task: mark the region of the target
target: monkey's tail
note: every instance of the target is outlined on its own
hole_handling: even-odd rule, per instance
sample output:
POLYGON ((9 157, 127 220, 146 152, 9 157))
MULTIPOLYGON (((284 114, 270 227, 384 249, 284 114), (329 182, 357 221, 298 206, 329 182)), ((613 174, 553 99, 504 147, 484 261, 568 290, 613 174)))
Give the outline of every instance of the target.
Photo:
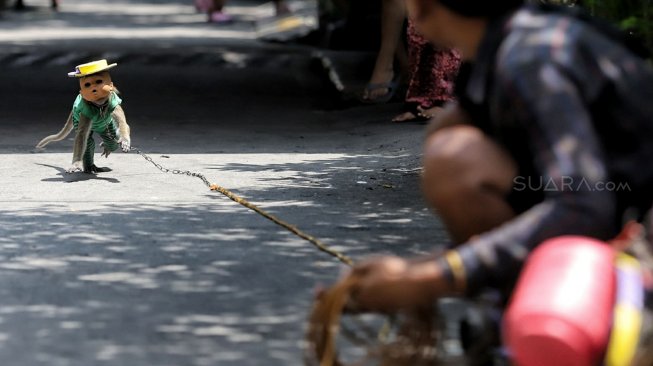
POLYGON ((51 142, 56 141, 60 141, 67 137, 73 128, 72 110, 65 124, 61 130, 57 134, 48 136, 42 139, 36 146, 36 148, 42 148, 51 142))

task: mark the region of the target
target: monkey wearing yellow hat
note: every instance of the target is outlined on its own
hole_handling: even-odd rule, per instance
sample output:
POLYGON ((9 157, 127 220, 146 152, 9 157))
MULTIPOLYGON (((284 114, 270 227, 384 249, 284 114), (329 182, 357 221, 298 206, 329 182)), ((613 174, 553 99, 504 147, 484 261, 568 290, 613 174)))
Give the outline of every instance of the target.
POLYGON ((80 92, 75 101, 71 112, 64 126, 60 132, 46 137, 37 144, 35 148, 42 148, 51 142, 63 140, 73 128, 77 130, 74 142, 72 166, 66 170, 69 173, 77 172, 94 173, 110 171, 110 169, 97 167, 94 163, 95 143, 92 135, 95 131, 102 139, 103 150, 102 155, 106 157, 119 147, 125 152, 130 151, 130 129, 123 110, 120 105, 122 101, 108 71, 118 64, 108 64, 106 60, 99 60, 77 66, 75 71, 68 73, 70 77, 79 78, 80 92))

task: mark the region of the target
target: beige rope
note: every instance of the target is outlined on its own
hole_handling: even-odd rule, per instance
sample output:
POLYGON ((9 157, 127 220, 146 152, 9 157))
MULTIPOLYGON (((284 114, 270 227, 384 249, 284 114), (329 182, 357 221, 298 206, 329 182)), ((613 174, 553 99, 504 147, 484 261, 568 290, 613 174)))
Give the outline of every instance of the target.
POLYGON ((252 210, 278 225, 286 229, 297 236, 313 244, 316 248, 336 258, 343 263, 349 266, 353 266, 353 260, 345 255, 335 250, 330 248, 325 244, 316 238, 305 233, 296 227, 259 208, 259 207, 236 195, 227 189, 216 184, 211 184, 210 190, 219 192, 233 201, 247 208, 252 210))
POLYGON ((315 357, 318 361, 320 366, 331 366, 342 365, 337 361, 336 348, 336 337, 339 331, 340 325, 340 321, 344 308, 348 301, 352 290, 360 280, 357 277, 349 276, 334 286, 320 294, 315 301, 313 308, 309 317, 309 326, 306 337, 309 345, 309 350, 313 352, 313 355, 307 355, 311 358, 315 357))

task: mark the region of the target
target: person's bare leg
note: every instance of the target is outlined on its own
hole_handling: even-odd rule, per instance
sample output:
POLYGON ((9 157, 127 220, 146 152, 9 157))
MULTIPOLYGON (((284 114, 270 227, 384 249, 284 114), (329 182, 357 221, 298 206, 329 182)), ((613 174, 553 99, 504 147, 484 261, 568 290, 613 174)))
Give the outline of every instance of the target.
MULTIPOLYGON (((404 0, 382 0, 381 37, 381 43, 369 84, 385 84, 391 82, 394 77, 394 58, 400 43, 401 36, 406 15, 404 0)), ((363 98, 371 100, 381 97, 390 91, 386 88, 373 88, 364 92, 363 98)))
POLYGON ((401 35, 403 35, 403 23, 401 32, 400 38, 395 51, 395 59, 394 70, 399 72, 399 77, 407 83, 410 78, 409 62, 408 53, 408 47, 407 40, 403 37, 401 35))
POLYGON ((401 122, 414 121, 415 119, 430 120, 435 117, 441 112, 443 111, 443 107, 437 106, 425 109, 418 105, 416 113, 409 111, 403 112, 393 118, 391 122, 401 122))
POLYGON ((224 6, 226 0, 212 0, 212 4, 210 10, 209 8, 209 13, 219 11, 217 12, 221 12, 223 10, 224 6))
POLYGON ((418 107, 419 114, 430 119, 434 117, 443 110, 443 106, 434 106, 430 108, 426 108, 418 107))
POLYGON ((504 149, 487 137, 477 128, 470 126, 452 126, 440 130, 429 136, 425 144, 424 159, 423 189, 426 198, 442 219, 453 240, 457 243, 465 242, 474 236, 492 229, 513 218, 515 214, 511 206, 507 203, 506 198, 512 188, 517 171, 516 164, 504 149))
POLYGON ((275 15, 277 16, 281 16, 286 15, 291 13, 291 11, 285 0, 273 0, 275 8, 275 15))
POLYGON ((392 122, 404 122, 411 121, 415 120, 418 116, 413 113, 414 112, 407 111, 399 114, 392 118, 392 122))

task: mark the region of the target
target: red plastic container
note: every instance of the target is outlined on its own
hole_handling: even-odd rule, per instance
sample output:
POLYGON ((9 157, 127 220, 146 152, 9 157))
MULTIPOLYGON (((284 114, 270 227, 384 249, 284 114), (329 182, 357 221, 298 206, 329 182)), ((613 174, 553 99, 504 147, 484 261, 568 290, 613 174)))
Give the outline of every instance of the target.
POLYGON ((616 291, 616 280, 614 266, 616 252, 605 243, 594 239, 577 236, 565 236, 549 240, 541 244, 527 260, 504 318, 504 340, 517 366, 595 366, 600 364, 609 339, 616 291))

